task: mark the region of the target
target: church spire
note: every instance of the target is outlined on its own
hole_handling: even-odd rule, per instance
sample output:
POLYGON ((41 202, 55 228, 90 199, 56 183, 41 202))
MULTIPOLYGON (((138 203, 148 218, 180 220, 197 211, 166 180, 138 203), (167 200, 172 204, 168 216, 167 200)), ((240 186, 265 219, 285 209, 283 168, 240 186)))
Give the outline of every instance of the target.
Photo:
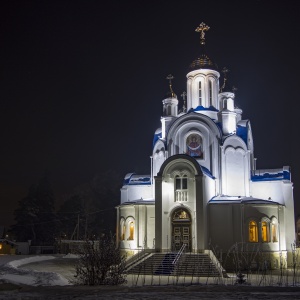
POLYGON ((166 78, 168 81, 169 79, 169 86, 170 90, 167 94, 167 96, 173 98, 177 98, 177 96, 174 92, 172 88, 172 79, 174 79, 174 76, 171 74, 169 74, 166 78))
POLYGON ((217 65, 213 63, 209 57, 207 56, 205 46, 205 32, 209 30, 211 28, 203 22, 194 30, 199 33, 200 33, 200 47, 201 45, 200 53, 200 57, 193 61, 190 67, 192 70, 201 69, 209 69, 216 70, 218 69, 217 65))
POLYGON ((187 93, 184 91, 181 95, 181 96, 183 99, 183 103, 182 112, 184 112, 185 114, 186 110, 186 97, 187 93))
POLYGON ((222 69, 223 77, 224 75, 223 80, 223 84, 220 89, 220 93, 222 93, 225 88, 227 79, 227 73, 230 71, 225 67, 222 69))
POLYGON ((166 98, 162 101, 163 103, 163 116, 165 117, 172 116, 177 116, 178 112, 178 101, 177 96, 174 92, 172 88, 172 79, 174 79, 173 75, 169 74, 166 78, 169 82, 169 90, 167 94, 165 96, 166 98))
POLYGON ((177 100, 177 96, 174 92, 172 88, 172 79, 174 79, 174 76, 171 74, 169 74, 166 78, 168 81, 169 79, 169 86, 170 90, 166 95, 166 97, 171 98, 176 98, 177 100))

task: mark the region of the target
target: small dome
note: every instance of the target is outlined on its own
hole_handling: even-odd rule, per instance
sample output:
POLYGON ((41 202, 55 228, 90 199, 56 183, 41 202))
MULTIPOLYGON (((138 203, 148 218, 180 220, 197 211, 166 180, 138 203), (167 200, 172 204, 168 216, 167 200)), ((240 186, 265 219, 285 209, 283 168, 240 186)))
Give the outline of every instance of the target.
POLYGON ((165 94, 165 98, 176 98, 177 100, 177 95, 172 91, 170 91, 165 94))

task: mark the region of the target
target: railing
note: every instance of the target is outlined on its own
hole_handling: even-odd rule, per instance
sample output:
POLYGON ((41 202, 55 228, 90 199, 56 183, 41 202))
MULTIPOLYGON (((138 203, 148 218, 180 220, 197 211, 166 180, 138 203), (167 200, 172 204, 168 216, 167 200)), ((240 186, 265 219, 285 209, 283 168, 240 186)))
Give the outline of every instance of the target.
POLYGON ((178 202, 187 201, 188 196, 188 192, 186 191, 175 191, 175 201, 178 202))
POLYGON ((172 263, 174 265, 177 263, 181 256, 187 244, 183 243, 182 247, 181 247, 172 263))

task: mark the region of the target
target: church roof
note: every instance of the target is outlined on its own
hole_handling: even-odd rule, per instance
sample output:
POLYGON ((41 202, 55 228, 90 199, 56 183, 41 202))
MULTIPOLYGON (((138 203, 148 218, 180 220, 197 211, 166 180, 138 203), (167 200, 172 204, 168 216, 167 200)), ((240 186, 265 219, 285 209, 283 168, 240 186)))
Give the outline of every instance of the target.
POLYGON ((133 200, 121 203, 123 204, 121 205, 133 205, 131 204, 138 205, 151 205, 155 204, 155 200, 151 198, 152 199, 146 199, 140 198, 142 199, 133 200))
POLYGON ((248 131, 247 122, 240 122, 237 124, 236 135, 239 136, 244 141, 247 146, 248 136, 248 131))
POLYGON ((281 169, 272 169, 258 170, 254 170, 254 172, 251 176, 251 180, 254 181, 271 181, 282 180, 286 180, 290 181, 291 180, 291 176, 290 172, 289 167, 284 167, 281 169))
POLYGON ((128 173, 127 175, 126 173, 123 183, 123 185, 151 185, 151 176, 149 175, 138 175, 134 173, 128 173))
POLYGON ((232 196, 222 195, 224 196, 215 196, 207 203, 212 204, 258 204, 278 205, 282 205, 281 204, 272 200, 268 200, 257 198, 252 197, 232 196))
POLYGON ((213 179, 215 179, 215 177, 211 174, 210 170, 205 167, 201 165, 200 166, 200 167, 203 173, 204 174, 213 179))
POLYGON ((213 106, 205 107, 201 105, 199 106, 198 106, 195 108, 190 108, 188 112, 188 113, 198 111, 214 111, 218 112, 218 110, 213 106))
POLYGON ((161 128, 158 128, 155 132, 153 140, 153 146, 154 148, 155 144, 157 141, 158 140, 162 137, 162 132, 161 128))

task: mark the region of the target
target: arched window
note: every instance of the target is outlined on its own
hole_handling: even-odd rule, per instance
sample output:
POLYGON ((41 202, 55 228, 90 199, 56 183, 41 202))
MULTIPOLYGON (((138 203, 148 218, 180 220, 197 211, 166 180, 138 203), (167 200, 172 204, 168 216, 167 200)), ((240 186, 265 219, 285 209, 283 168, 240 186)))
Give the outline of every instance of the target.
POLYGON ((121 219, 120 224, 120 240, 125 240, 125 234, 126 230, 125 223, 124 219, 121 219))
POLYGON ((128 240, 134 240, 134 222, 130 222, 129 225, 129 236, 128 240))
POLYGON ((188 190, 187 183, 187 175, 183 175, 183 176, 176 175, 175 178, 175 202, 180 201, 187 201, 188 190))
POLYGON ((198 85, 199 89, 199 94, 198 92, 199 98, 199 105, 202 105, 202 84, 200 80, 199 83, 199 87, 198 85))
POLYGON ((277 221, 274 217, 274 219, 272 219, 271 228, 272 242, 278 242, 278 229, 277 231, 278 225, 277 221))
POLYGON ((265 221, 262 221, 261 224, 261 236, 262 242, 269 242, 269 222, 265 221))
POLYGON ((209 106, 213 105, 212 104, 212 81, 209 80, 209 106))
POLYGON ((253 220, 249 222, 249 242, 258 242, 258 236, 257 223, 253 220))

